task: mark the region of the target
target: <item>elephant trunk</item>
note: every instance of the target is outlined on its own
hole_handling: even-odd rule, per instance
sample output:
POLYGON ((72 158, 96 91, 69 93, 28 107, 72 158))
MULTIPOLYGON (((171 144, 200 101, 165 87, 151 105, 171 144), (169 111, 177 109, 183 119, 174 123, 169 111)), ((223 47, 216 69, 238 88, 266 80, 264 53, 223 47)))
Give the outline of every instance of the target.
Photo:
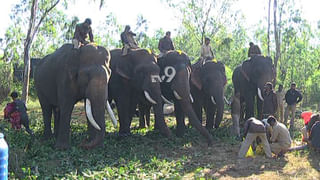
POLYGON ((224 105, 224 95, 223 90, 221 90, 213 96, 210 97, 214 97, 216 104, 215 103, 216 109, 216 113, 214 127, 217 128, 219 127, 223 117, 224 105))
POLYGON ((180 101, 180 104, 184 113, 186 114, 189 119, 189 121, 193 127, 195 127, 201 134, 203 136, 206 138, 209 146, 212 145, 213 141, 213 138, 206 128, 202 126, 199 119, 198 118, 192 107, 192 106, 188 100, 186 101, 180 101))

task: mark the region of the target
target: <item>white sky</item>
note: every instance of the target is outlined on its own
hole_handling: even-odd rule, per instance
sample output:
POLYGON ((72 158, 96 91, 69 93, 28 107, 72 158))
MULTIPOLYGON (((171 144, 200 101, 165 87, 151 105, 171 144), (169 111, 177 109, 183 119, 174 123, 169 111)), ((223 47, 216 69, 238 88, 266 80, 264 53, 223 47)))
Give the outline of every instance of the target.
MULTIPOLYGON (((93 22, 93 29, 105 19, 106 15, 112 12, 115 14, 119 24, 125 25, 127 24, 134 26, 136 22, 137 15, 142 14, 148 21, 149 28, 151 32, 162 27, 165 31, 169 30, 172 31, 174 37, 174 30, 178 28, 180 22, 175 17, 174 11, 161 3, 161 0, 105 0, 106 4, 106 8, 99 10, 99 0, 73 0, 77 3, 74 5, 70 3, 69 8, 66 13, 71 16, 78 16, 81 22, 87 17, 91 18, 93 22)), ((235 9, 240 9, 244 14, 247 22, 246 27, 250 28, 257 24, 266 15, 268 0, 239 0, 239 2, 235 3, 233 7, 235 9)), ((297 0, 296 7, 302 10, 302 17, 306 19, 315 26, 317 21, 320 20, 320 15, 319 10, 320 4, 320 0, 297 0)), ((19 0, 2 0, 0 8, 0 38, 3 38, 6 28, 11 24, 9 16, 12 6, 19 0)))

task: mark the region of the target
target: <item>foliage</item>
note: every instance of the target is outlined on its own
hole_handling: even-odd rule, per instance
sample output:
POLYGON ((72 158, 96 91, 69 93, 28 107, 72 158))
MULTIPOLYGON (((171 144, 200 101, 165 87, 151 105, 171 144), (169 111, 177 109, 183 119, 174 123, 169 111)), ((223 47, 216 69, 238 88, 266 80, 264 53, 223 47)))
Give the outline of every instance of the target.
POLYGON ((7 98, 11 90, 12 86, 12 68, 11 64, 9 64, 3 61, 0 61, 0 75, 1 73, 0 80, 0 104, 7 98))

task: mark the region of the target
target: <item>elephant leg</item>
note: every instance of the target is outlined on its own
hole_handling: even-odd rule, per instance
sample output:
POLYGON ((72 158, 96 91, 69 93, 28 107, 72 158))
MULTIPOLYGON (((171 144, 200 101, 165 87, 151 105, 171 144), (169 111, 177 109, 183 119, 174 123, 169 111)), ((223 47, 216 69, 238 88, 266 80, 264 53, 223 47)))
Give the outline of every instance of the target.
POLYGON ((130 130, 129 115, 129 104, 126 99, 128 97, 122 96, 123 97, 119 96, 121 97, 116 98, 116 103, 119 119, 119 125, 120 123, 119 132, 119 136, 126 136, 130 134, 130 130))
POLYGON ((60 149, 65 149, 69 148, 70 144, 69 145, 70 131, 70 127, 71 115, 74 105, 71 103, 65 103, 61 106, 60 111, 60 120, 59 124, 58 133, 57 139, 55 144, 55 148, 60 149))
POLYGON ((138 106, 139 112, 139 128, 145 128, 145 113, 146 109, 145 108, 147 107, 142 104, 140 102, 138 106))
POLYGON ((175 102, 174 104, 176 120, 177 122, 177 127, 176 134, 178 137, 182 137, 184 135, 185 131, 185 120, 184 122, 185 117, 183 111, 181 107, 180 102, 175 102))
POLYGON ((246 106, 245 110, 246 110, 245 120, 249 119, 250 117, 254 117, 254 96, 250 94, 248 94, 247 96, 246 94, 245 100, 246 106))
POLYGON ((206 128, 209 130, 213 129, 214 123, 214 116, 216 109, 216 107, 209 104, 208 104, 206 108, 205 107, 206 111, 206 128))
POLYGON ((157 104, 152 106, 154 107, 153 108, 155 116, 155 121, 154 128, 159 130, 162 135, 166 137, 171 137, 172 135, 170 130, 165 122, 163 112, 163 104, 157 104))
POLYGON ((257 109, 258 117, 257 115, 258 119, 262 120, 262 116, 263 114, 262 113, 263 103, 258 97, 257 100, 257 109))
POLYGON ((43 136, 44 140, 50 139, 52 136, 51 124, 52 110, 52 106, 50 105, 45 105, 41 104, 43 117, 44 125, 44 134, 43 136))
POLYGON ((149 105, 147 105, 145 111, 145 117, 147 126, 150 127, 150 112, 151 106, 149 105))
POLYGON ((197 116, 199 120, 201 125, 202 125, 202 106, 200 104, 197 100, 195 100, 192 106, 193 106, 194 111, 197 116))
POLYGON ((54 135, 56 139, 57 137, 58 133, 59 121, 59 117, 60 119, 59 115, 60 111, 59 113, 59 108, 58 107, 54 107, 53 109, 54 115, 54 135))

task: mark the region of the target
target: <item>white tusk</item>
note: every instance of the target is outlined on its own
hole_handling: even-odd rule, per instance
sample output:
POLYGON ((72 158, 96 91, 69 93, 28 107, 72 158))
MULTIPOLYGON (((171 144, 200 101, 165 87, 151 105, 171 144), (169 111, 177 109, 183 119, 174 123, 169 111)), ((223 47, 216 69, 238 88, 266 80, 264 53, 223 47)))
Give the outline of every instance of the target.
POLYGON ((216 105, 216 102, 213 96, 211 96, 211 99, 212 103, 216 105))
POLYGON ((86 100, 86 114, 88 118, 89 121, 94 128, 98 130, 102 130, 101 129, 97 123, 96 122, 93 116, 92 112, 91 103, 89 99, 87 97, 86 100))
POLYGON ((167 99, 162 95, 161 96, 165 103, 172 105, 175 104, 173 103, 167 99))
POLYGON ((262 96, 260 88, 258 88, 258 96, 262 102, 263 101, 264 101, 263 97, 262 96))
POLYGON ((224 95, 224 99, 227 105, 230 105, 230 103, 224 95))
POLYGON ((194 100, 191 94, 190 93, 190 98, 192 104, 194 101, 194 100))
POLYGON ((149 102, 153 104, 157 104, 156 101, 155 101, 152 99, 147 91, 144 91, 144 94, 146 98, 149 102))
POLYGON ((113 124, 116 129, 117 127, 117 121, 114 114, 112 109, 108 101, 107 102, 106 107, 107 105, 107 110, 111 118, 113 124))
POLYGON ((176 99, 181 100, 182 98, 174 89, 173 91, 174 95, 176 99))

